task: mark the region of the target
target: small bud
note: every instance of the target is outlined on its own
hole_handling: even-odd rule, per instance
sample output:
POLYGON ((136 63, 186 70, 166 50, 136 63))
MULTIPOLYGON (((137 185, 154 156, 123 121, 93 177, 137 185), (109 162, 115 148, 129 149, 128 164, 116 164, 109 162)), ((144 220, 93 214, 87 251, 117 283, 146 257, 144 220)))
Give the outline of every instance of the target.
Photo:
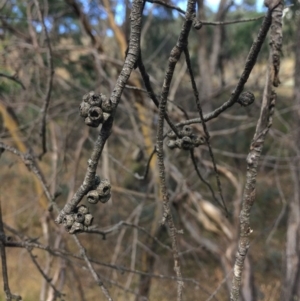
POLYGON ((101 93, 100 95, 98 94, 94 94, 90 96, 89 103, 92 106, 101 107, 102 103, 101 93))
POLYGON ((68 214, 70 215, 66 215, 63 219, 63 225, 64 225, 66 229, 70 229, 72 226, 75 220, 74 216, 72 215, 74 214, 68 214))
POLYGON ((88 101, 90 97, 90 94, 95 92, 92 91, 87 93, 83 96, 83 101, 85 102, 89 102, 88 101))
POLYGON ((97 190, 92 190, 88 192, 87 196, 87 200, 89 203, 94 204, 98 203, 99 199, 99 194, 97 190))
POLYGON ((84 215, 89 213, 89 209, 84 205, 80 205, 77 209, 77 213, 79 213, 84 214, 84 215))
POLYGON ((89 226, 92 225, 93 220, 93 216, 91 214, 87 214, 85 215, 84 224, 85 226, 89 226))
POLYGON ((241 94, 237 102, 240 104, 245 107, 250 105, 255 101, 255 97, 253 93, 249 91, 248 91, 241 93, 241 94))
POLYGON ((176 147, 181 149, 182 147, 182 139, 176 139, 175 142, 176 147))
POLYGON ((88 116, 92 121, 96 123, 96 122, 100 124, 103 120, 103 112, 101 108, 96 106, 92 106, 89 110, 88 112, 88 116))
POLYGON ((80 116, 84 117, 85 119, 88 115, 89 109, 90 109, 90 105, 88 103, 84 102, 82 102, 79 107, 80 112, 80 116))
POLYGON ((176 139, 176 137, 177 137, 175 132, 173 131, 169 131, 171 132, 167 133, 167 136, 171 139, 176 139))
POLYGON ((96 127, 95 128, 99 126, 100 124, 100 122, 96 121, 96 122, 90 119, 90 117, 86 117, 88 118, 85 118, 85 124, 92 127, 96 127))
POLYGON ((167 146, 171 149, 175 149, 177 147, 176 142, 175 140, 170 140, 167 142, 167 146))
POLYGON ((85 229, 84 228, 83 224, 78 222, 74 222, 70 230, 69 231, 70 234, 74 234, 80 232, 81 232, 85 229))
POLYGON ((104 196, 110 195, 111 186, 110 182, 106 179, 105 179, 101 181, 97 188, 97 192, 98 192, 100 198, 104 196))
POLYGON ((185 125, 181 131, 181 135, 184 136, 190 136, 192 133, 192 129, 189 125, 185 125))
POLYGON ((185 135, 182 139, 182 141, 181 145, 182 149, 187 150, 189 150, 193 148, 195 146, 192 143, 192 141, 190 137, 186 136, 185 135))
POLYGON ((91 106, 96 106, 100 107, 102 102, 101 95, 102 94, 97 94, 93 91, 91 91, 87 93, 83 96, 83 101, 84 103, 88 103, 91 106))
POLYGON ((79 223, 83 223, 85 218, 85 215, 79 212, 76 214, 75 215, 75 221, 79 223))
POLYGON ((102 98, 102 103, 101 107, 104 112, 109 113, 113 110, 113 108, 112 103, 110 99, 106 99, 108 98, 106 96, 102 94, 101 96, 102 98))
POLYGON ((205 144, 205 138, 201 136, 194 136, 196 137, 192 138, 192 142, 195 147, 197 147, 201 145, 205 144))
POLYGON ((111 194, 108 195, 100 196, 99 200, 101 203, 105 203, 108 202, 111 197, 111 194))
POLYGON ((199 20, 197 20, 196 17, 193 21, 193 27, 197 30, 201 29, 202 25, 202 22, 199 20))

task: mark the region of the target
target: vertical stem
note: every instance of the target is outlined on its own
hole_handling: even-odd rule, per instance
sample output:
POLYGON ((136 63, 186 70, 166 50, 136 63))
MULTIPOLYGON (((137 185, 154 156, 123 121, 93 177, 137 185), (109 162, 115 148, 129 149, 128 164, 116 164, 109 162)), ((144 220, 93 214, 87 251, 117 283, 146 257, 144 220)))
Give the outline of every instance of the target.
POLYGON ((159 107, 159 117, 157 133, 157 152, 159 172, 161 190, 163 201, 163 207, 164 211, 162 224, 163 224, 167 221, 170 233, 172 244, 174 263, 174 268, 177 278, 178 276, 177 285, 177 299, 178 301, 182 300, 182 291, 183 285, 178 251, 177 240, 177 231, 175 227, 172 215, 170 211, 169 195, 168 195, 165 176, 164 156, 163 149, 163 137, 164 121, 166 113, 166 105, 171 83, 176 65, 180 58, 181 54, 188 42, 188 37, 192 24, 193 17, 195 10, 196 0, 189 0, 187 6, 186 19, 183 25, 177 42, 170 54, 168 68, 166 72, 161 94, 161 99, 159 107))
POLYGON ((275 67, 274 56, 274 47, 279 47, 278 52, 276 54, 280 52, 281 42, 281 20, 283 5, 281 4, 269 11, 272 15, 272 23, 270 37, 271 45, 270 55, 263 98, 259 120, 258 120, 255 134, 250 147, 250 150, 247 157, 247 169, 245 189, 244 188, 242 203, 242 207, 240 215, 240 232, 236 257, 234 268, 234 272, 230 297, 230 301, 238 301, 239 297, 243 270, 245 260, 250 244, 250 236, 253 231, 250 225, 250 217, 251 209, 255 200, 256 186, 256 181, 258 165, 266 134, 267 134, 272 124, 272 117, 276 98, 276 94, 272 89, 272 84, 277 87, 278 83, 277 77, 278 79, 279 63, 275 67), (274 72, 274 68, 278 68, 276 73, 274 72))

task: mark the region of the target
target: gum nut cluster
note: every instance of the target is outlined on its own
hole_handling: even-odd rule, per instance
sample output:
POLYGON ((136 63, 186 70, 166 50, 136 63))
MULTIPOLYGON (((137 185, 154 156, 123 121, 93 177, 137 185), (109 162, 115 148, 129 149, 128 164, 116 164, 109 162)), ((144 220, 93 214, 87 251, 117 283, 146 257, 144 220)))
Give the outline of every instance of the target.
POLYGON ((105 95, 101 94, 97 94, 93 91, 91 91, 83 96, 83 99, 79 107, 81 117, 83 117, 87 125, 93 127, 97 127, 108 119, 112 110, 112 106, 110 101, 105 95))
POLYGON ((174 131, 169 132, 167 136, 171 139, 167 142, 167 146, 171 149, 179 148, 180 149, 186 150, 190 150, 201 145, 205 143, 205 141, 204 137, 198 136, 194 134, 192 129, 189 125, 185 125, 179 133, 181 137, 177 137, 174 131))
POLYGON ((72 234, 82 232, 88 229, 88 227, 92 225, 93 220, 93 216, 89 213, 89 211, 87 207, 83 205, 81 205, 76 208, 74 212, 65 216, 63 220, 63 224, 70 234, 72 234))
POLYGON ((92 204, 96 204, 100 201, 101 203, 105 203, 110 199, 111 195, 111 186, 110 182, 106 179, 103 180, 102 179, 95 189, 88 192, 87 197, 88 202, 92 204))
POLYGON ((253 93, 249 91, 246 91, 242 93, 241 94, 237 102, 242 106, 246 107, 247 106, 251 105, 255 100, 255 97, 253 93))

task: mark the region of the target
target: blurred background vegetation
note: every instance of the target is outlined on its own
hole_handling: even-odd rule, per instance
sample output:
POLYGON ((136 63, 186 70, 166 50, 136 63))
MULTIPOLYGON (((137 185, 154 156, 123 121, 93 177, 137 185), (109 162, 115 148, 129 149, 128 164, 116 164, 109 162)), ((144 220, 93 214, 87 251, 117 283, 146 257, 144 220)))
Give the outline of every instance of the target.
MULTIPOLYGON (((136 226, 141 227, 166 245, 171 245, 167 230, 160 225, 162 213, 155 156, 151 161, 149 174, 144 181, 136 180, 135 173, 142 175, 155 143, 158 111, 147 94, 131 87, 144 88, 137 69, 128 82, 117 111, 112 133, 101 157, 98 172, 101 178, 108 178, 112 185, 112 198, 108 203, 89 207, 94 216, 94 225, 103 230, 108 229, 123 220, 130 224, 117 227, 107 235, 85 233, 78 235, 90 257, 97 261, 95 268, 115 300, 174 300, 176 296, 176 280, 142 276, 139 271, 155 275, 174 276, 171 252, 136 226)), ((131 2, 127 0, 40 0, 40 5, 50 39, 55 73, 47 119, 47 153, 37 161, 56 203, 61 207, 70 199, 83 180, 88 160, 98 133, 98 129, 87 129, 80 117, 78 107, 84 94, 92 90, 109 96, 123 64, 129 35, 131 2)), ((231 214, 227 220, 206 187, 199 179, 187 151, 165 149, 168 187, 176 226, 185 233, 178 236, 183 277, 187 278, 184 289, 184 300, 228 300, 238 231, 238 217, 246 171, 246 158, 259 114, 268 56, 268 40, 245 87, 256 95, 254 105, 245 108, 237 104, 217 118, 207 123, 211 137, 211 142, 219 170, 225 200, 231 214)), ((298 188, 299 130, 299 82, 295 57, 299 56, 299 2, 287 2, 284 16, 281 79, 272 127, 267 138, 259 167, 256 200, 252 213, 253 236, 245 269, 241 300, 300 300, 300 291, 294 285, 288 298, 284 298, 286 285, 289 248, 288 234, 291 226, 296 227, 295 244, 300 259, 300 217, 291 216, 291 212, 300 215, 298 188)), ((39 155, 42 151, 40 132, 42 112, 49 77, 48 46, 37 8, 33 1, 1 0, 0 6, 0 140, 22 151, 39 155)), ((261 24, 261 18, 253 21, 220 26, 205 25, 198 31, 192 30, 189 40, 191 59, 205 114, 218 107, 228 99, 243 69, 248 52, 261 24)), ((17 156, 5 151, 0 158, 0 194, 5 232, 15 240, 37 241, 52 248, 65 250, 75 255, 79 254, 70 235, 54 222, 55 214, 47 211, 48 204, 40 184, 17 156)), ((154 3, 145 3, 141 45, 143 60, 155 92, 160 93, 170 52, 176 42, 184 18, 176 11, 154 3)), ((35 249, 33 253, 40 265, 57 289, 66 294, 64 300, 105 300, 82 260, 66 256, 54 256, 47 252, 35 249)), ((53 290, 39 272, 27 251, 21 248, 6 248, 11 291, 21 295, 24 300, 56 300, 53 290)), ((199 19, 211 22, 218 22, 257 18, 264 15, 265 9, 254 0, 236 1, 222 0, 213 5, 210 1, 198 0, 199 19)), ((168 111, 172 120, 176 122, 198 117, 188 74, 183 57, 176 68, 169 96, 168 111)), ((206 145, 195 149, 197 164, 204 178, 217 190, 211 161, 206 145)), ((294 266, 296 270, 295 283, 300 283, 300 263, 296 259, 294 266)), ((173 0, 166 3, 185 8, 186 3, 173 0)), ((196 123, 192 129, 200 134, 203 128, 196 123)), ((0 300, 5 300, 4 292, 0 292, 0 300)))

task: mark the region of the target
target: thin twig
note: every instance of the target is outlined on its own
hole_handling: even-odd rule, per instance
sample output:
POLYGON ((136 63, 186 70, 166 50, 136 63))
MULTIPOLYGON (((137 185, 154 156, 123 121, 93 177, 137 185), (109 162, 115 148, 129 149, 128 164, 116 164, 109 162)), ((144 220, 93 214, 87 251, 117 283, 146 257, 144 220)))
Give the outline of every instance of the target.
POLYGON ((161 99, 159 107, 159 116, 157 132, 157 153, 159 172, 161 191, 163 199, 163 206, 164 210, 162 223, 164 224, 167 221, 169 227, 172 244, 174 263, 174 269, 178 278, 177 287, 177 300, 182 301, 182 295, 183 283, 180 279, 182 277, 181 272, 177 241, 177 235, 178 231, 176 230, 170 208, 169 196, 167 190, 165 174, 164 156, 163 147, 163 134, 164 122, 166 111, 166 105, 171 83, 176 65, 180 58, 181 54, 188 42, 188 37, 192 26, 193 18, 195 12, 196 0, 189 0, 187 6, 187 12, 185 16, 186 19, 183 25, 177 42, 170 54, 168 68, 166 72, 161 94, 161 99))
POLYGON ((199 20, 199 21, 202 25, 206 25, 219 26, 235 24, 240 23, 250 22, 259 20, 265 17, 263 16, 259 16, 259 17, 244 19, 235 20, 227 21, 211 22, 207 21, 203 21, 199 20))
POLYGON ((11 146, 9 146, 1 142, 0 143, 0 149, 3 149, 8 151, 20 157, 23 162, 27 167, 29 170, 33 172, 40 182, 43 188, 45 194, 50 204, 49 210, 52 210, 52 206, 53 207, 58 211, 59 211, 56 203, 53 201, 54 199, 51 194, 49 190, 46 182, 33 156, 29 153, 23 153, 19 151, 15 148, 11 146))
POLYGON ((147 162, 144 173, 141 177, 138 173, 135 173, 135 176, 140 180, 145 180, 149 172, 150 168, 151 161, 153 157, 156 152, 156 149, 155 146, 147 161, 147 162))
MULTIPOLYGON (((188 115, 184 108, 174 102, 174 101, 170 99, 166 100, 170 103, 171 103, 181 111, 182 111, 182 112, 186 118, 187 119, 189 119, 188 115)), ((152 98, 149 96, 149 92, 147 90, 133 86, 129 85, 126 85, 125 88, 135 90, 137 90, 148 94, 149 97, 152 98)), ((154 96, 157 98, 160 96, 156 94, 155 95, 153 91, 154 96)), ((158 100, 157 102, 158 103, 157 107, 158 109, 159 104, 158 100)), ((176 129, 177 131, 177 128, 176 129)))
POLYGON ((150 164, 153 157, 156 151, 156 149, 154 148, 148 159, 146 164, 144 173, 142 176, 137 173, 135 173, 131 170, 125 166, 118 160, 110 154, 109 153, 109 158, 114 162, 117 164, 127 172, 133 176, 136 177, 134 178, 141 181, 145 180, 148 174, 150 168, 150 164))
POLYGON ((215 290, 208 299, 204 300, 207 301, 211 301, 216 295, 221 288, 224 284, 228 278, 232 273, 233 270, 232 270, 227 273, 227 274, 219 284, 215 290))
MULTIPOLYGON (((159 105, 159 102, 154 92, 150 82, 149 76, 143 63, 142 58, 141 51, 137 62, 138 64, 139 70, 141 74, 147 91, 149 96, 152 100, 158 109, 159 105)), ((177 127, 173 124, 166 111, 165 114, 165 118, 167 122, 176 135, 179 136, 179 133, 177 127)))
POLYGON ((0 77, 4 77, 13 81, 19 84, 24 89, 22 90, 26 90, 26 89, 22 82, 18 79, 16 75, 12 76, 2 73, 0 73, 0 77))
POLYGON ((278 226, 284 216, 286 212, 288 202, 286 200, 279 178, 277 169, 277 165, 275 168, 275 180, 277 189, 279 193, 280 198, 282 203, 282 207, 280 212, 276 219, 268 236, 266 240, 266 244, 269 244, 273 236, 273 235, 277 229, 278 226))
POLYGON ((196 172, 201 181, 208 187, 211 192, 212 196, 216 203, 219 203, 217 204, 221 205, 219 201, 216 197, 213 189, 209 183, 205 180, 201 174, 199 169, 198 168, 196 160, 194 153, 194 149, 190 150, 191 158, 196 172))
POLYGON ((87 256, 84 248, 78 239, 76 235, 73 235, 73 237, 76 243, 80 250, 80 254, 86 263, 88 267, 88 268, 97 284, 99 285, 103 293, 107 299, 107 300, 112 301, 113 301, 107 289, 104 284, 99 277, 92 265, 91 262, 87 256))
POLYGON ((45 35, 47 46, 47 63, 49 71, 47 86, 43 107, 41 111, 42 115, 42 120, 41 124, 40 135, 42 138, 42 152, 40 156, 40 158, 47 152, 46 137, 46 123, 47 111, 49 106, 51 95, 53 85, 54 69, 52 50, 51 44, 47 28, 45 24, 45 22, 38 0, 34 0, 34 2, 37 8, 38 16, 39 20, 42 24, 42 27, 45 35))
MULTIPOLYGON (((164 280, 169 280, 176 281, 181 280, 184 282, 188 282, 192 283, 198 287, 209 296, 212 294, 206 290, 199 282, 192 278, 179 278, 175 276, 171 276, 159 274, 154 274, 145 272, 138 270, 132 270, 128 268, 121 266, 116 265, 103 262, 87 257, 88 260, 92 263, 121 272, 132 273, 137 275, 141 275, 153 278, 164 280)), ((81 260, 85 260, 82 256, 71 253, 61 249, 53 249, 49 247, 36 242, 32 242, 29 240, 25 241, 18 242, 14 241, 7 242, 7 247, 27 248, 28 247, 44 250, 55 256, 61 257, 68 260, 68 257, 75 258, 81 260)), ((215 295, 213 299, 218 300, 215 295)))
POLYGON ((146 0, 146 2, 152 3, 159 4, 165 7, 169 8, 174 9, 183 14, 186 14, 186 12, 180 8, 176 6, 172 5, 161 0, 146 0))
POLYGON ((89 229, 86 231, 85 232, 93 234, 98 234, 102 235, 103 239, 106 239, 106 236, 111 233, 118 230, 119 229, 123 226, 125 226, 135 228, 143 232, 149 237, 152 239, 162 247, 172 252, 172 250, 169 246, 165 244, 155 237, 150 234, 145 228, 138 225, 134 224, 124 221, 120 221, 120 222, 110 228, 106 230, 102 230, 94 228, 89 229))
MULTIPOLYGON (((102 278, 106 280, 105 281, 111 284, 112 285, 113 285, 127 293, 133 294, 134 295, 140 298, 138 299, 141 300, 147 301, 148 299, 148 298, 141 295, 137 293, 133 290, 127 288, 121 285, 117 282, 113 280, 109 279, 105 277, 102 278)), ((123 297, 124 299, 126 298, 124 297, 123 297)))
POLYGON ((63 295, 64 296, 66 295, 62 293, 52 284, 52 279, 47 276, 47 274, 45 274, 43 270, 39 264, 36 259, 36 256, 32 254, 31 248, 28 247, 27 250, 32 260, 32 261, 40 273, 47 282, 52 288, 54 290, 55 298, 57 297, 62 299, 63 295))
POLYGON ((205 134, 205 137, 209 152, 212 161, 215 174, 217 183, 218 189, 219 194, 222 201, 222 206, 225 211, 226 215, 228 215, 228 211, 225 202, 222 191, 222 188, 214 156, 210 143, 210 139, 209 132, 203 117, 203 113, 199 97, 199 95, 196 83, 194 77, 192 67, 191 65, 189 52, 187 47, 185 47, 184 50, 186 61, 187 66, 190 76, 192 86, 194 94, 198 112, 200 116, 202 127, 205 134))
POLYGON ((3 227, 2 213, 2 209, 1 204, 2 200, 0 198, 0 247, 1 259, 2 271, 3 283, 4 291, 6 295, 6 299, 7 301, 16 300, 22 300, 21 296, 15 295, 11 293, 9 285, 9 281, 7 268, 6 251, 5 249, 7 237, 5 235, 3 227))

